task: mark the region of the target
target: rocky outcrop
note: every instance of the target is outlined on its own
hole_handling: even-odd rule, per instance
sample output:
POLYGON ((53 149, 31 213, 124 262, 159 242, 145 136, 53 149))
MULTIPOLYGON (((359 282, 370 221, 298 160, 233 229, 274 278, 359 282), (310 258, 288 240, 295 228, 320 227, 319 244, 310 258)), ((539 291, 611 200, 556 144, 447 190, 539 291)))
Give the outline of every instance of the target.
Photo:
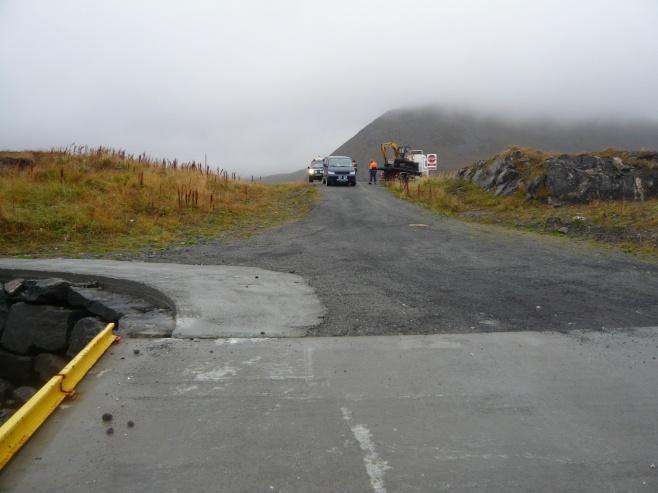
POLYGON ((1 288, 0 291, 0 337, 2 336, 6 322, 8 314, 9 308, 9 301, 7 296, 1 288))
POLYGON ((25 382, 29 380, 32 374, 32 366, 33 362, 31 357, 22 355, 17 355, 0 348, 0 378, 19 383, 25 382))
POLYGON ((13 389, 13 388, 12 384, 8 381, 4 379, 0 378, 0 403, 4 401, 11 393, 13 389))
POLYGON ((67 356, 72 357, 82 350, 96 335, 104 329, 105 324, 96 318, 90 317, 86 317, 79 320, 74 326, 70 336, 69 346, 66 353, 67 356))
POLYGON ((503 196, 512 194, 518 191, 521 184, 521 174, 515 164, 515 158, 523 157, 518 152, 514 156, 510 155, 497 157, 489 163, 484 161, 478 161, 473 166, 464 168, 458 172, 459 177, 470 181, 482 188, 493 193, 498 196, 503 196))
POLYGON ((68 297, 70 283, 61 279, 42 279, 38 280, 33 280, 23 281, 23 288, 20 294, 20 298, 28 303, 49 304, 53 304, 58 305, 66 302, 68 297))
POLYGON ((13 389, 12 397, 17 403, 21 405, 25 403, 32 397, 36 394, 37 390, 33 387, 29 386, 21 386, 13 389))
POLYGON ((546 186, 551 196, 558 200, 566 202, 588 202, 592 200, 611 200, 615 199, 642 200, 648 197, 658 196, 658 168, 642 167, 634 166, 618 157, 601 157, 590 155, 580 155, 578 156, 562 156, 550 158, 544 163, 546 186))
POLYGON ((21 291, 25 288, 25 283, 24 279, 18 278, 19 279, 14 279, 4 284, 4 288, 3 290, 7 295, 11 297, 15 297, 19 295, 21 291))
POLYGON ((51 378, 57 374, 65 367, 68 362, 68 359, 56 354, 46 353, 41 353, 34 358, 33 367, 34 371, 42 382, 46 382, 51 378))
POLYGON ((101 299, 102 293, 97 289, 70 286, 67 295, 67 300, 69 305, 83 308, 104 320, 111 321, 117 321, 125 314, 118 310, 112 307, 112 303, 105 302, 101 299))
POLYGON ((513 148, 487 161, 479 161, 459 171, 457 176, 499 196, 504 196, 523 192, 528 200, 540 200, 555 204, 566 203, 581 203, 596 200, 644 200, 651 197, 658 197, 658 152, 646 152, 604 151, 600 153, 554 156, 536 151, 513 148))
POLYGON ((78 320, 88 314, 81 310, 74 310, 56 306, 42 305, 37 306, 22 302, 18 302, 10 307, 5 329, 0 340, 2 347, 14 353, 25 355, 42 351, 49 352, 61 352, 66 351, 68 344, 68 334, 78 320))

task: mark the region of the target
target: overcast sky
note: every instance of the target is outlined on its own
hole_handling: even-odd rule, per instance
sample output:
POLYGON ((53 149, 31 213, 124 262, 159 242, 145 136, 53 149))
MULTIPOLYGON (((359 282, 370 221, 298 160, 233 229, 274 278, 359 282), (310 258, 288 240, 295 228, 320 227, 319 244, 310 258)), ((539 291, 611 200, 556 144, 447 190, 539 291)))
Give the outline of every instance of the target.
POLYGON ((205 152, 209 162, 250 176, 303 168, 311 157, 332 151, 370 121, 389 109, 411 105, 432 104, 471 108, 480 112, 517 117, 658 119, 658 0, 407 0, 403 1, 221 0, 56 0, 0 0, 0 149, 47 148, 72 143, 113 146, 161 157, 202 160, 205 152))

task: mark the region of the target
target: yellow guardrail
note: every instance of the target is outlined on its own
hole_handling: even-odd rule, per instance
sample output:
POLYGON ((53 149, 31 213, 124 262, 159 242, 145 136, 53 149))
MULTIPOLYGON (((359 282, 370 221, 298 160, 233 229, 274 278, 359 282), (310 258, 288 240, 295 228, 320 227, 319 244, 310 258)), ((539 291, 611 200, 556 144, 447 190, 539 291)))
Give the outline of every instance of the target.
POLYGON ((0 471, 66 397, 74 393, 76 386, 104 353, 119 337, 112 333, 116 324, 110 323, 56 375, 52 378, 6 422, 0 428, 0 471))

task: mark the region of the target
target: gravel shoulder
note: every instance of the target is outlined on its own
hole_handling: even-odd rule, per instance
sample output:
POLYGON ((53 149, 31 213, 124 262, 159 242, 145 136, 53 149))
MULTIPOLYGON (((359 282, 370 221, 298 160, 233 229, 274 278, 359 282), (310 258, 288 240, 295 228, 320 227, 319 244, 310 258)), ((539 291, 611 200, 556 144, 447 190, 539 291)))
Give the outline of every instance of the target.
POLYGON ((319 203, 306 218, 293 224, 233 243, 213 242, 171 250, 143 254, 142 260, 186 264, 218 264, 250 266, 300 275, 310 283, 327 309, 324 322, 307 333, 321 336, 452 333, 504 331, 563 331, 656 326, 658 318, 658 263, 558 238, 550 238, 487 226, 469 224, 436 215, 415 205, 397 199, 383 189, 360 183, 356 188, 340 187, 324 188, 319 203))

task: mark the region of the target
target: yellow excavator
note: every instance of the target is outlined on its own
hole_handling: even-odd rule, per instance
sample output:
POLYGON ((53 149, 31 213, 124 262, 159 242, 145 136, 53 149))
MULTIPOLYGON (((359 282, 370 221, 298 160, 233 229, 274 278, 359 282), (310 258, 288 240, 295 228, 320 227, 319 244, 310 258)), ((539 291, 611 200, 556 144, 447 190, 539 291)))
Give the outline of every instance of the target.
POLYGON ((385 180, 398 178, 402 174, 406 176, 410 175, 417 176, 421 175, 418 163, 407 156, 410 151, 410 147, 406 145, 400 145, 395 142, 385 142, 380 145, 381 153, 384 161, 383 166, 384 178, 385 180))

